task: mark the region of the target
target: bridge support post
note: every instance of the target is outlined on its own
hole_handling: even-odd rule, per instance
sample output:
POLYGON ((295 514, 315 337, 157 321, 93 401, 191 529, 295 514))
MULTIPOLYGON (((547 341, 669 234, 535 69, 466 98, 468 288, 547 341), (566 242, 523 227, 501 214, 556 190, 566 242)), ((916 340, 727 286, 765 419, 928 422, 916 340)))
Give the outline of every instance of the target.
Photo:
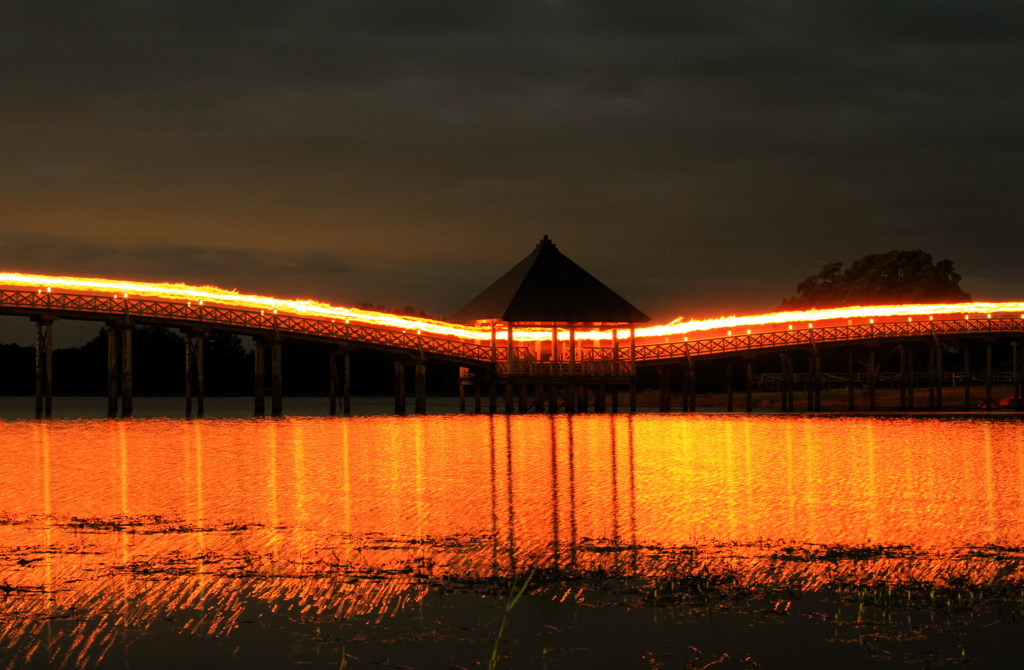
POLYGON ((265 358, 266 347, 264 343, 261 339, 254 338, 253 342, 254 354, 254 414, 262 417, 265 413, 265 397, 266 393, 265 386, 266 367, 265 358))
POLYGON ((590 386, 585 383, 579 385, 579 391, 578 412, 587 413, 590 411, 590 386))
POLYGON ((670 371, 667 365, 658 366, 659 386, 659 412, 666 412, 670 411, 670 371))
POLYGON ((637 398, 636 379, 634 375, 631 379, 629 386, 630 406, 630 413, 636 413, 637 409, 637 398))
POLYGON ((469 375, 469 369, 465 367, 460 367, 458 380, 459 390, 459 413, 463 415, 466 411, 466 387, 469 375))
POLYGON ((692 359, 688 355, 687 362, 688 403, 689 401, 688 411, 692 413, 696 412, 696 370, 692 359))
POLYGON ((553 383, 548 386, 548 411, 551 415, 558 411, 559 403, 559 399, 558 386, 553 383))
POLYGON ((191 335, 185 331, 185 417, 192 417, 192 377, 193 345, 191 335))
POLYGON ((337 353, 331 350, 328 354, 329 397, 329 416, 337 416, 337 400, 339 380, 337 368, 337 353))
POLYGON ((489 413, 493 414, 497 412, 497 383, 493 378, 488 381, 489 405, 489 413))
POLYGON ((936 376, 936 410, 942 411, 943 407, 943 356, 941 347, 936 341, 935 348, 936 376))
POLYGON ((1012 375, 1013 381, 1013 393, 1015 409, 1021 411, 1022 390, 1021 365, 1021 360, 1019 342, 1012 342, 1013 362, 1013 371, 1012 375))
POLYGON ((133 395, 132 348, 132 329, 130 325, 126 325, 121 331, 121 417, 130 417, 133 413, 133 395))
POLYGON ((197 409, 197 417, 204 417, 205 407, 205 333, 198 333, 196 339, 196 353, 197 409))
POLYGON ((753 380, 752 361, 748 359, 746 362, 746 376, 745 399, 745 410, 747 414, 752 413, 753 405, 752 395, 753 391, 753 380))
POLYGON ((935 379, 935 350, 934 346, 929 346, 928 353, 928 372, 929 398, 929 402, 928 409, 933 412, 936 408, 935 379))
POLYGON ((406 413, 405 369, 404 361, 394 361, 394 386, 395 414, 402 415, 406 413))
POLYGON ((476 414, 480 414, 482 411, 482 400, 481 385, 479 375, 479 370, 474 375, 473 385, 474 393, 474 409, 476 414))
POLYGON ((855 370, 855 358, 852 350, 848 352, 848 382, 847 386, 848 396, 848 411, 852 413, 855 409, 855 394, 854 390, 855 370))
POLYGON ((514 410, 513 401, 514 387, 511 378, 506 378, 504 386, 503 405, 503 410, 505 414, 511 414, 514 410))
POLYGON ((519 413, 525 413, 529 407, 529 391, 528 386, 524 381, 518 385, 518 404, 517 408, 519 413))
POLYGON ((51 416, 52 412, 52 332, 53 320, 38 319, 36 324, 35 370, 36 378, 36 404, 35 408, 37 417, 51 416))
POLYGON ((611 413, 616 415, 619 411, 619 390, 620 386, 617 384, 610 384, 609 390, 611 405, 611 413))
POLYGON ((599 382, 596 388, 594 403, 594 409, 595 413, 606 413, 606 398, 607 388, 605 382, 599 382))
POLYGON ((913 350, 908 348, 907 351, 907 409, 913 411, 915 406, 915 390, 914 367, 914 355, 913 350))
POLYGON ((991 410, 993 407, 992 384, 992 341, 986 341, 986 358, 985 381, 985 401, 987 410, 991 410))
POLYGON ((970 353, 969 349, 965 344, 963 348, 964 358, 963 383, 964 399, 964 409, 969 411, 971 404, 971 384, 970 361, 970 353))
POLYGON ((900 344, 898 347, 900 369, 899 370, 899 381, 900 403, 899 407, 901 411, 907 410, 907 378, 906 351, 904 345, 900 344))
POLYGON ((280 338, 276 338, 271 344, 271 360, 272 406, 271 410, 272 416, 277 417, 282 415, 283 376, 282 365, 282 344, 280 338))
POLYGON ((809 413, 814 411, 814 386, 815 382, 814 367, 814 362, 815 358, 812 352, 807 359, 807 381, 805 385, 807 412, 809 413))
POLYGON ((787 354, 780 354, 780 382, 779 386, 780 396, 780 403, 781 411, 785 412, 789 410, 788 403, 789 398, 788 381, 788 358, 787 354))
POLYGON ((814 412, 821 412, 821 388, 822 384, 821 379, 821 356, 815 349, 814 354, 814 412))
POLYGON ((114 325, 108 323, 107 330, 108 349, 107 362, 108 413, 108 417, 116 417, 118 410, 118 391, 119 347, 120 333, 114 325))
POLYGON ((731 361, 726 363, 726 384, 727 406, 727 412, 733 412, 733 364, 731 361))
POLYGON ((342 390, 343 394, 342 401, 342 411, 345 416, 351 415, 351 356, 350 352, 346 351, 343 356, 343 369, 342 390))
POLYGON ((875 349, 872 346, 868 351, 868 381, 869 403, 869 411, 876 411, 876 399, 877 373, 875 349))
POLYGON ((415 374, 415 414, 426 414, 426 362, 421 360, 416 363, 415 374))

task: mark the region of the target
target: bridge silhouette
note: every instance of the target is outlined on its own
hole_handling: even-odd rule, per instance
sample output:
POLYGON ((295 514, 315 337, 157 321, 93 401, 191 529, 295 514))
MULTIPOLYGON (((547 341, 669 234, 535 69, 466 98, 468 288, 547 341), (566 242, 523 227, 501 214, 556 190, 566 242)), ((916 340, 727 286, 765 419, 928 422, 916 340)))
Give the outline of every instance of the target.
POLYGON ((52 328, 61 319, 103 321, 108 327, 108 411, 132 414, 131 328, 138 324, 178 328, 186 338, 185 412, 191 413, 193 394, 202 414, 204 338, 211 329, 253 337, 256 366, 254 412, 264 414, 269 355, 272 414, 281 414, 281 342, 285 337, 316 341, 329 345, 330 413, 350 412, 349 356, 363 349, 394 355, 396 370, 395 411, 406 411, 405 365, 416 366, 415 411, 424 412, 426 367, 431 360, 455 363, 461 366, 460 409, 465 410, 467 389, 474 391, 476 411, 481 411, 482 387, 487 387, 488 411, 497 411, 498 389, 503 389, 503 411, 587 411, 592 390, 594 411, 605 411, 606 395, 611 390, 612 411, 618 411, 618 390, 629 388, 630 410, 635 411, 638 368, 656 366, 659 372, 659 409, 670 410, 670 376, 683 374, 682 410, 695 410, 697 362, 724 358, 728 371, 728 410, 733 410, 733 362, 745 367, 745 410, 751 411, 755 363, 777 354, 774 383, 782 398, 782 409, 793 411, 797 386, 806 391, 808 410, 820 410, 820 394, 826 384, 845 383, 849 391, 849 409, 855 410, 853 388, 862 378, 869 394, 866 409, 875 410, 875 390, 880 378, 877 350, 885 342, 899 347, 901 408, 913 409, 913 389, 922 377, 912 369, 911 348, 927 347, 928 361, 924 376, 933 410, 943 408, 943 344, 967 339, 982 342, 986 351, 983 379, 987 405, 992 405, 992 344, 1003 338, 1013 341, 1011 381, 1018 402, 1023 392, 1018 339, 1024 336, 1024 316, 1021 303, 977 303, 945 306, 909 305, 758 316, 604 331, 557 333, 539 327, 504 333, 493 323, 489 329, 301 301, 286 301, 213 289, 161 284, 6 274, 0 277, 0 315, 27 316, 36 324, 36 413, 47 416, 52 410, 52 328), (821 352, 837 348, 849 349, 847 370, 821 372, 821 352), (568 341, 554 361, 541 347, 553 337, 568 341), (795 373, 794 359, 805 358, 807 372, 795 373), (336 359, 344 358, 343 373, 339 375, 336 359), (108 290, 130 285, 133 292, 108 290))

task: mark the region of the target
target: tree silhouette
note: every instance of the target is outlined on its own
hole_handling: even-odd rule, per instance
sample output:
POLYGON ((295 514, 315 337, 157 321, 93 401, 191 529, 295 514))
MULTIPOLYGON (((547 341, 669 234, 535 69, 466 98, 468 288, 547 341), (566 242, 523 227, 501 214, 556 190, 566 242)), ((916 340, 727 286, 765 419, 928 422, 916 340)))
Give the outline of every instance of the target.
POLYGON ((797 284, 797 295, 783 300, 780 306, 782 310, 840 307, 844 306, 913 303, 954 303, 971 301, 971 296, 959 287, 961 276, 954 271, 953 261, 946 259, 934 263, 930 254, 920 250, 913 251, 896 250, 881 254, 869 254, 855 261, 845 271, 841 262, 826 263, 818 273, 797 284))

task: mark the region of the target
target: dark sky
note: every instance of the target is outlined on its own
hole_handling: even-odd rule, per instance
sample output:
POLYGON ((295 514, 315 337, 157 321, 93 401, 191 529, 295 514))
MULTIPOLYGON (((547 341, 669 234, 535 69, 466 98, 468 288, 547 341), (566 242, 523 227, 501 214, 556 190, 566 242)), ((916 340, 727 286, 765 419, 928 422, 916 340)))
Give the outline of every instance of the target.
POLYGON ((1021 258, 1024 247, 1024 3, 982 0, 565 1, 419 0, 413 2, 141 0, 67 2, 4 0, 0 19, 0 268, 19 271, 206 283, 287 297, 416 306, 437 315, 451 314, 550 235, 562 251, 657 319, 770 311, 824 261, 850 261, 867 253, 919 248, 955 262, 965 289, 980 299, 1024 299, 1021 258))

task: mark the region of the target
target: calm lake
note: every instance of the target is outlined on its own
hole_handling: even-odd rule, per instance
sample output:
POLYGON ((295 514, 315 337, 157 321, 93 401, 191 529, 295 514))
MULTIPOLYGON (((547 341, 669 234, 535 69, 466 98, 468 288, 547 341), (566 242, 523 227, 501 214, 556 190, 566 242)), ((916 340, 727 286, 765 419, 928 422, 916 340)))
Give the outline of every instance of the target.
MULTIPOLYGON (((5 652, 0 667, 175 667, 179 663, 265 667, 300 664, 358 668, 359 633, 344 634, 345 621, 413 635, 425 605, 467 612, 466 630, 479 627, 499 611, 500 597, 479 615, 480 594, 437 600, 444 584, 498 582, 536 568, 547 574, 726 579, 741 587, 790 589, 808 593, 858 584, 962 586, 1021 583, 1024 539, 1024 433, 1021 419, 1009 416, 809 416, 697 414, 577 415, 468 415, 248 418, 241 403, 236 416, 188 420, 155 416, 121 420, 101 418, 0 419, 4 461, 0 470, 0 628, 5 652)), ((467 667, 488 657, 488 645, 444 639, 445 662, 424 667, 467 667)), ((551 603, 599 601, 589 583, 567 581, 544 592, 551 603)), ((538 616, 535 601, 523 616, 538 616)))

